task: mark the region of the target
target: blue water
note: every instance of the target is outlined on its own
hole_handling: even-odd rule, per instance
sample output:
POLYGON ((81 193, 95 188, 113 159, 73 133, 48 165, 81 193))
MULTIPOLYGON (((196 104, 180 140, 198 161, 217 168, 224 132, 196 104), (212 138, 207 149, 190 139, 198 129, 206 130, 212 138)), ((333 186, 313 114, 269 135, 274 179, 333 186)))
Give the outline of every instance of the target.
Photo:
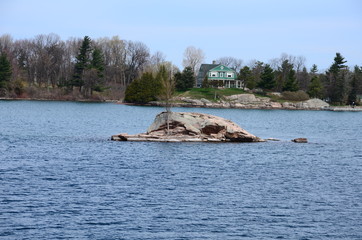
POLYGON ((212 109, 172 109, 176 111, 197 111, 216 115, 232 120, 250 132, 262 138, 279 138, 280 142, 252 143, 161 143, 117 142, 109 141, 111 135, 123 132, 132 134, 144 132, 162 108, 128 106, 106 103, 39 102, 34 101, 0 101, 0 239, 241 239, 362 239, 362 112, 350 112, 212 109), (289 141, 297 137, 306 137, 310 141, 306 144, 297 144, 289 141))

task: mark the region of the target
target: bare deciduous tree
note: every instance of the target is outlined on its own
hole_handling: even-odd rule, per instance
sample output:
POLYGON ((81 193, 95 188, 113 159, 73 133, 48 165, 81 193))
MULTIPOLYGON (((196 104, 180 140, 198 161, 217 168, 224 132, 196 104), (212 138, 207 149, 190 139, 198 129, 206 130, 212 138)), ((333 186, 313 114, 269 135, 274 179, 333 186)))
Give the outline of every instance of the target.
POLYGON ((162 87, 160 93, 159 98, 165 102, 166 114, 167 131, 167 135, 169 135, 170 129, 169 116, 171 113, 172 101, 171 103, 172 98, 175 88, 175 81, 173 77, 173 68, 171 64, 169 68, 168 69, 165 65, 161 65, 159 71, 157 75, 157 77, 161 83, 162 87))
POLYGON ((0 52, 10 51, 12 49, 10 49, 12 45, 13 39, 12 41, 12 37, 8 34, 5 34, 0 36, 0 52))
POLYGON ((106 81, 116 84, 126 85, 126 79, 125 75, 126 65, 125 66, 126 60, 126 43, 117 36, 113 36, 111 39, 107 38, 101 38, 96 41, 98 46, 97 47, 101 49, 103 53, 105 66, 105 71, 106 81))
POLYGON ((126 45, 126 77, 127 75, 126 84, 132 83, 131 82, 135 79, 136 79, 141 71, 142 71, 149 59, 150 54, 149 49, 144 43, 140 42, 138 42, 128 41, 126 45))
POLYGON ((148 62, 147 66, 145 70, 147 72, 157 73, 159 70, 160 66, 165 64, 166 62, 166 58, 165 56, 162 52, 158 51, 151 56, 148 62))
MULTIPOLYGON (((187 47, 184 53, 183 66, 184 67, 191 67, 196 76, 197 76, 200 66, 204 60, 205 59, 205 55, 203 51, 200 49, 196 49, 196 48, 192 46, 188 46, 190 47, 187 47)), ((195 84, 196 86, 196 81, 195 84)))
POLYGON ((243 61, 242 59, 238 59, 233 57, 222 57, 218 59, 217 58, 216 62, 224 65, 233 69, 237 72, 239 72, 243 63, 243 61))
POLYGON ((304 70, 303 69, 305 66, 306 58, 303 56, 300 56, 296 57, 296 58, 294 63, 296 72, 300 72, 304 70))

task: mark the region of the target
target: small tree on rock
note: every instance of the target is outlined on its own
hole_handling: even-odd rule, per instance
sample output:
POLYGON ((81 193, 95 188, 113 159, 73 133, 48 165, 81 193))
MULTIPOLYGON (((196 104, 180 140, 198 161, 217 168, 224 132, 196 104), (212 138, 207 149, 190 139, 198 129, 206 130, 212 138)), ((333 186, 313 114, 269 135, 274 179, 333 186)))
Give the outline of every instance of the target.
POLYGON ((171 112, 172 102, 171 102, 173 94, 175 90, 175 81, 173 77, 172 76, 172 69, 170 70, 170 74, 167 70, 165 66, 161 66, 156 78, 161 84, 161 88, 159 96, 159 99, 164 101, 165 103, 166 112, 167 116, 166 123, 167 121, 167 134, 169 134, 170 126, 169 120, 169 116, 171 112))

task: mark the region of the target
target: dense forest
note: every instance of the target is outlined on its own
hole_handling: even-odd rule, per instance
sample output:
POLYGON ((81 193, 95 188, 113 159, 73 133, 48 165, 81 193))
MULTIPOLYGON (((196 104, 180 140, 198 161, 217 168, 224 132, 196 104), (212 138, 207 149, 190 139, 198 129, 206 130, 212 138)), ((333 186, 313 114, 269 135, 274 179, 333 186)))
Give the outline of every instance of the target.
MULTIPOLYGON (((157 99, 165 86, 165 81, 160 79, 169 79, 172 87, 179 91, 185 91, 194 86, 196 74, 200 65, 204 60, 203 50, 192 47, 187 48, 184 53, 183 65, 184 69, 181 71, 171 63, 166 61, 164 54, 160 52, 151 54, 149 48, 143 42, 122 40, 118 36, 101 38, 94 40, 87 36, 83 38, 73 38, 63 41, 57 34, 36 35, 33 39, 13 40, 10 35, 0 35, 0 97, 7 98, 34 98, 68 100, 116 100, 123 99, 126 92, 126 101, 133 102, 146 102, 157 99)), ((301 56, 297 57, 290 55, 284 54, 265 63, 256 60, 244 65, 242 60, 231 57, 221 57, 215 61, 237 70, 238 78, 243 81, 245 90, 260 92, 285 92, 315 98, 321 98, 333 104, 350 104, 359 102, 359 98, 362 94, 362 67, 356 66, 351 69, 347 65, 347 60, 337 52, 334 59, 325 59, 332 64, 325 72, 320 72, 315 64, 308 70, 305 65, 306 59, 301 56)), ((205 79, 202 87, 216 87, 205 79)))

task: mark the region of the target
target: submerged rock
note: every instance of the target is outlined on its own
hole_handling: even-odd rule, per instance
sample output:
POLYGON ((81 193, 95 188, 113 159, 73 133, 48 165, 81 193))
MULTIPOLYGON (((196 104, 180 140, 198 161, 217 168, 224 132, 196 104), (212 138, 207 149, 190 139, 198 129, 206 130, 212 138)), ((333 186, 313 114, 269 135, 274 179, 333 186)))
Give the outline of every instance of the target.
POLYGON ((234 123, 223 118, 207 114, 198 113, 174 112, 167 114, 165 111, 157 115, 152 125, 148 128, 147 133, 143 133, 135 135, 121 134, 112 136, 112 140, 119 141, 156 141, 179 142, 201 142, 199 141, 208 142, 263 142, 264 140, 249 133, 234 123), (167 125, 167 118, 168 116, 169 127, 169 131, 167 125))

